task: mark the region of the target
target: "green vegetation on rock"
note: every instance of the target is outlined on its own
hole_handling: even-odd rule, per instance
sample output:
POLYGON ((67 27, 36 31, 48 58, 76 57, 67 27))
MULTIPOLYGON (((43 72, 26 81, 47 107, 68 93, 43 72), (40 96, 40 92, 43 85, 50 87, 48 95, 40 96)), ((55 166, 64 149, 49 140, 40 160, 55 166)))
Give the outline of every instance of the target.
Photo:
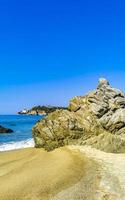
POLYGON ((42 106, 38 105, 40 106, 34 106, 31 110, 36 111, 40 112, 38 111, 43 111, 47 114, 48 114, 55 111, 55 110, 60 109, 68 109, 66 107, 54 106, 42 106))
POLYGON ((59 110, 61 109, 65 110, 69 109, 67 107, 53 106, 42 106, 38 105, 40 106, 34 106, 33 108, 29 109, 30 110, 25 109, 19 112, 18 113, 18 114, 29 115, 46 115, 53 112, 58 109, 59 110))

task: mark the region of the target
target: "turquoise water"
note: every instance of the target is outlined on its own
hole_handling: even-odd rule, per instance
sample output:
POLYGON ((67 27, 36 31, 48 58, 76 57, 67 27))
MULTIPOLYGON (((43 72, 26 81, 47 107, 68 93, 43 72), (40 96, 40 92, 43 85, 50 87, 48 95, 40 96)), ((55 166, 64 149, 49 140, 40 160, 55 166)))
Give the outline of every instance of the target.
MULTIPOLYGON (((44 117, 40 116, 35 116, 17 115, 0 115, 0 125, 1 125, 7 128, 11 128, 14 132, 13 133, 5 134, 0 134, 0 148, 1 148, 6 145, 6 147, 11 144, 11 146, 16 144, 13 143, 21 144, 23 144, 18 142, 22 142, 29 141, 32 139, 32 128, 36 123, 36 122, 44 117)), ((14 147, 13 148, 14 150, 14 147)))

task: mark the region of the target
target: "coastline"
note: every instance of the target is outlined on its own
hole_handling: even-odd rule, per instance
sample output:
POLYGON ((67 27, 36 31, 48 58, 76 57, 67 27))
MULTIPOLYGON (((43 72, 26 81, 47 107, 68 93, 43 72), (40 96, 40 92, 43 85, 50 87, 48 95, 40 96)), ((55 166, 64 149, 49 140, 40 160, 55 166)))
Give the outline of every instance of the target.
POLYGON ((5 152, 13 150, 26 149, 24 148, 34 147, 35 146, 33 138, 28 138, 30 139, 15 142, 11 142, 5 143, 0 144, 0 152, 5 152))
POLYGON ((31 116, 13 115, 0 115, 0 125, 5 126, 3 127, 11 128, 13 131, 13 133, 0 133, 0 152, 2 151, 6 151, 11 150, 25 148, 30 147, 34 147, 34 140, 32 136, 32 128, 36 123, 38 120, 42 119, 43 116, 31 116))

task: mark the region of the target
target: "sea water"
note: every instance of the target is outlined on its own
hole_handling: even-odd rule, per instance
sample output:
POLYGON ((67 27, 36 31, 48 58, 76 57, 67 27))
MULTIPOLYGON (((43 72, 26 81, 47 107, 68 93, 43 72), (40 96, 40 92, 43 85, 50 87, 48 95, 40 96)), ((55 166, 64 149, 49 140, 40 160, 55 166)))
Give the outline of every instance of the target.
POLYGON ((11 133, 7 133, 7 134, 0 133, 0 151, 6 151, 11 150, 24 148, 29 147, 33 147, 34 145, 34 141, 32 135, 32 128, 36 123, 39 120, 43 118, 43 116, 38 116, 32 115, 34 116, 26 115, 0 115, 0 125, 4 126, 3 127, 12 129, 15 132, 11 133))

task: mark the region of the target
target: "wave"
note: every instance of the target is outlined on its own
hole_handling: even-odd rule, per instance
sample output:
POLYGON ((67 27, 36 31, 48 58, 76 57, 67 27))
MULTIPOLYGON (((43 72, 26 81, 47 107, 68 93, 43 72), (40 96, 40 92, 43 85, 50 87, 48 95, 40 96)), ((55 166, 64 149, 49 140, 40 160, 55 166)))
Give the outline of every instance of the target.
POLYGON ((17 149, 21 149, 30 147, 34 147, 34 140, 32 139, 28 139, 26 140, 17 142, 13 142, 5 143, 0 144, 0 152, 13 150, 17 149))

